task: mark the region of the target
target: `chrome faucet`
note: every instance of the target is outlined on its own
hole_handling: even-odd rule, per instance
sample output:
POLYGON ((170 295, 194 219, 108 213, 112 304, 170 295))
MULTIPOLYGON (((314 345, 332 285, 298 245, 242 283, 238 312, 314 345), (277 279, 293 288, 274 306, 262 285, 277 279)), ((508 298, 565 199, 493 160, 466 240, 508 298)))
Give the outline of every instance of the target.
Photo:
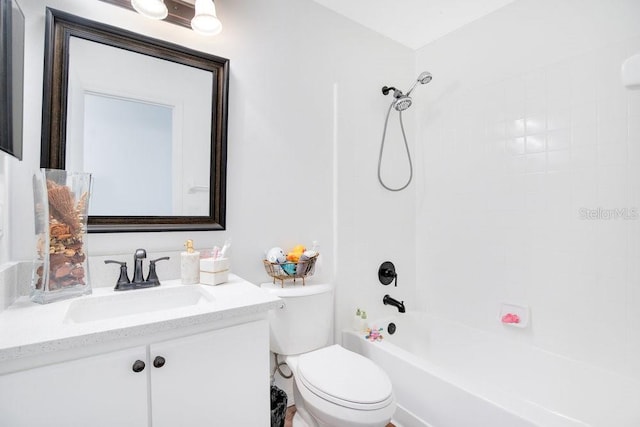
POLYGON ((391 305, 398 308, 399 313, 405 313, 406 311, 404 304, 404 301, 401 302, 391 297, 390 295, 386 294, 383 298, 383 304, 386 305, 391 305))

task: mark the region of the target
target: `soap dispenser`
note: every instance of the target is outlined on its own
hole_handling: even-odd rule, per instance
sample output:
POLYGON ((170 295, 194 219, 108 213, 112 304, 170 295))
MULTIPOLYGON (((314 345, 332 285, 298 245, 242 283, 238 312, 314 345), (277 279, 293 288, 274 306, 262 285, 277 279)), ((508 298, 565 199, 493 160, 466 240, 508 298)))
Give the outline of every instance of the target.
POLYGON ((200 274, 200 253, 194 250, 193 244, 193 240, 187 240, 185 243, 186 251, 181 253, 181 280, 183 285, 198 284, 200 281, 199 272, 200 274))
POLYGON ((362 327, 362 319, 361 321, 362 311, 358 308, 357 308, 354 319, 353 320, 353 330, 358 332, 361 331, 362 327))
POLYGON ((363 331, 367 331, 368 328, 369 330, 369 324, 367 316, 366 311, 362 311, 361 318, 361 330, 363 331))

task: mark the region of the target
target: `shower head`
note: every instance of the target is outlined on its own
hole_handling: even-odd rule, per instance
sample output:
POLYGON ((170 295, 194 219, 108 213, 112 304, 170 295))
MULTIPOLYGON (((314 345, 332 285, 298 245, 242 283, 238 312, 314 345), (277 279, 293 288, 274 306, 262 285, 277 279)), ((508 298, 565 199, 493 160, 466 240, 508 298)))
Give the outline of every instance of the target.
POLYGON ((412 86, 407 93, 407 95, 409 95, 417 85, 419 83, 421 84, 425 84, 429 83, 432 79, 432 75, 430 72, 424 71, 417 77, 416 81, 412 86))
POLYGON ((422 84, 426 84, 430 82, 432 79, 432 75, 430 72, 424 71, 426 72, 423 72, 418 76, 417 81, 418 82, 422 84))
POLYGON ((395 99, 392 104, 395 110, 401 112, 407 110, 412 104, 412 100, 410 96, 409 96, 418 83, 423 84, 428 84, 432 79, 432 74, 426 71, 421 73, 416 80, 413 85, 405 95, 399 90, 394 87, 383 86, 382 91, 383 95, 388 95, 392 91, 395 99))
POLYGON ((395 100, 393 106, 397 111, 401 112, 407 110, 412 104, 412 100, 408 95, 404 95, 395 100))

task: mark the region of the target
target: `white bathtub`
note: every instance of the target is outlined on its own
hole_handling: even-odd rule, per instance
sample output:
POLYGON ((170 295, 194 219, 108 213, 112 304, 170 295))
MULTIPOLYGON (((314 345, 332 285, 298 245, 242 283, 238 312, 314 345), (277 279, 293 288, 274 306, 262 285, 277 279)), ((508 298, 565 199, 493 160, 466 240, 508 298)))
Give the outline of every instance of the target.
POLYGON ((364 339, 364 334, 348 331, 343 332, 343 346, 364 355, 379 364, 391 377, 398 405, 394 420, 405 427, 423 426, 442 427, 640 427, 640 383, 576 361, 564 358, 528 345, 508 341, 498 336, 420 313, 407 313, 370 323, 383 328, 384 341, 372 343, 364 339), (391 321, 397 326, 396 334, 390 335, 386 327, 391 321))

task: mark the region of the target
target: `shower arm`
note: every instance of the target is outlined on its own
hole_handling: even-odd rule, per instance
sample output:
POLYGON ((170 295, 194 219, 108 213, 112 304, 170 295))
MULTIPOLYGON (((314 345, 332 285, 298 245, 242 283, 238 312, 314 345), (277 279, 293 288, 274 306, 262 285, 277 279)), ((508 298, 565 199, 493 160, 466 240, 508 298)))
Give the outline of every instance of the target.
POLYGON ((399 98, 403 95, 401 91, 392 86, 391 87, 385 86, 383 86, 382 91, 383 95, 388 95, 390 91, 393 91, 393 97, 397 99, 398 98, 399 98))

